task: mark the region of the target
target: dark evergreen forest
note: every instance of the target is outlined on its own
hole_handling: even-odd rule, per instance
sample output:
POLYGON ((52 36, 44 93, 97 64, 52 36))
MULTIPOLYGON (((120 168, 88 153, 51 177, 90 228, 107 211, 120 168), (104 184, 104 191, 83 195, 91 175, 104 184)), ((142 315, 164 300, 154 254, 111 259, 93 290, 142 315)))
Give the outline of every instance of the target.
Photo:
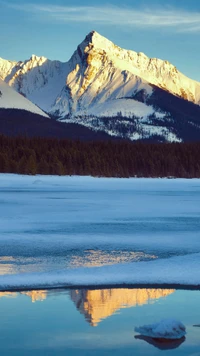
POLYGON ((86 175, 112 177, 184 177, 189 178, 196 177, 200 178, 200 143, 144 143, 140 142, 134 143, 126 141, 103 141, 85 142, 63 139, 13 137, 7 137, 2 135, 0 138, 0 173, 14 173, 35 175, 36 174, 67 175, 86 175))

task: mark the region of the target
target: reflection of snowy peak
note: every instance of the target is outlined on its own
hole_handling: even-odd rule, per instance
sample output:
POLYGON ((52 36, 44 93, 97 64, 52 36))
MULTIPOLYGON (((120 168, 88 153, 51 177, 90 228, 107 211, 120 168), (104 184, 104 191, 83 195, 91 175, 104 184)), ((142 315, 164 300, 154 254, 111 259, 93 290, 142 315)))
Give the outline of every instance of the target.
MULTIPOLYGON (((51 61, 43 57, 32 56, 29 60, 22 62, 12 62, 0 59, 0 77, 17 91, 25 96, 43 110, 62 121, 73 122, 92 128, 97 131, 104 131, 112 135, 127 137, 131 139, 149 138, 156 135, 170 141, 178 141, 185 138, 177 127, 181 115, 186 113, 188 108, 181 109, 181 99, 189 104, 194 102, 197 112, 200 104, 200 83, 188 78, 181 73, 169 62, 154 58, 149 58, 144 54, 122 49, 93 30, 78 47, 68 62, 51 61), (173 107, 169 106, 173 100, 173 107), (170 95, 176 98, 176 102, 170 95)), ((191 121, 191 117, 187 115, 187 120, 191 121)), ((195 112, 195 119, 200 114, 195 112)))
POLYGON ((128 308, 139 305, 143 305, 151 302, 151 303, 157 299, 168 296, 174 292, 173 288, 164 290, 160 289, 113 289, 91 290, 81 289, 83 290, 71 290, 70 293, 71 298, 77 307, 81 314, 85 315, 86 320, 93 326, 97 326, 99 322, 115 313, 118 310, 122 308, 128 308))
POLYGON ((26 292, 21 292, 21 294, 25 295, 31 298, 31 300, 33 303, 39 301, 44 301, 47 297, 47 291, 45 290, 33 290, 31 291, 26 292))

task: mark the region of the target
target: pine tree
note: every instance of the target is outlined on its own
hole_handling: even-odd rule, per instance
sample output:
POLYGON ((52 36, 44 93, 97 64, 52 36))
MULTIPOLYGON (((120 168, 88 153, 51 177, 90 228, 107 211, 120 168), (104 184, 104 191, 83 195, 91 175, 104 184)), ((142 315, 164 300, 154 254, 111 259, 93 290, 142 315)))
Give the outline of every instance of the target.
POLYGON ((26 163, 26 169, 25 167, 26 173, 27 174, 35 175, 37 172, 37 164, 36 160, 35 155, 31 155, 26 163))

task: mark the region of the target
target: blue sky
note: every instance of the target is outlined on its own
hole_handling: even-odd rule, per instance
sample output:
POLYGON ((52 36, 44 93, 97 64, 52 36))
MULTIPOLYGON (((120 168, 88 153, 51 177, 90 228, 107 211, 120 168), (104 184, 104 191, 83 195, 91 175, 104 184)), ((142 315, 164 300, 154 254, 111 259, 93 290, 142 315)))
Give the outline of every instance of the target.
POLYGON ((68 60, 77 46, 91 30, 95 30, 121 47, 144 53, 150 57, 155 57, 168 60, 175 65, 182 72, 192 78, 200 81, 200 0, 126 0, 121 1, 89 0, 55 0, 0 0, 0 22, 1 26, 0 37, 0 57, 12 60, 23 60, 29 58, 32 54, 41 55, 51 59, 68 60))

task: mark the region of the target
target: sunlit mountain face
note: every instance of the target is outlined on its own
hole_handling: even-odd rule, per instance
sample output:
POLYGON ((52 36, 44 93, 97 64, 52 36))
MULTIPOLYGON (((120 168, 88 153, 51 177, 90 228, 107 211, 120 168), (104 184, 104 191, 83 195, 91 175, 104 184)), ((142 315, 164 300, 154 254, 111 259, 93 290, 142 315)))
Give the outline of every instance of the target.
POLYGON ((123 289, 113 289, 91 290, 81 289, 83 290, 73 290, 69 292, 72 299, 80 313, 84 315, 86 320, 90 323, 91 326, 96 326, 104 319, 112 315, 117 311, 123 308, 128 308, 136 306, 141 306, 150 302, 155 302, 157 299, 165 297, 175 292, 175 289, 127 289, 121 288, 123 289))

